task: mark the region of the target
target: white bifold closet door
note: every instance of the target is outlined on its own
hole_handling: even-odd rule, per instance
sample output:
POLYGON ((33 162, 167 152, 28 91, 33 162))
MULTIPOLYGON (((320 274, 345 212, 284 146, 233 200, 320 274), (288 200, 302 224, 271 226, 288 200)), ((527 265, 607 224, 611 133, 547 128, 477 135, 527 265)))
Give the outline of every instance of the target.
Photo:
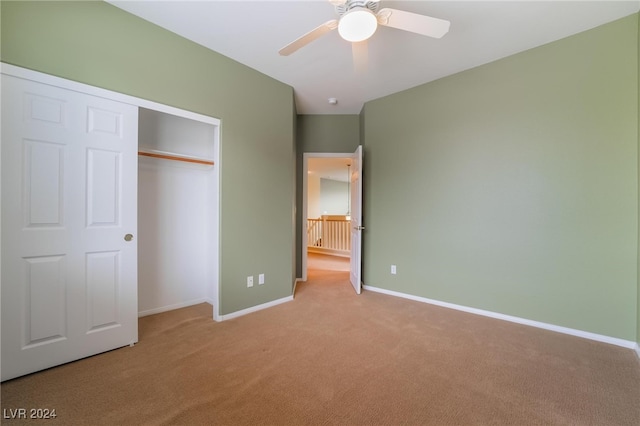
POLYGON ((2 75, 2 149, 1 153, 2 207, 2 274, 1 278, 2 336, 1 360, 2 381, 133 343, 138 340, 137 317, 137 146, 138 107, 9 76, 2 75))

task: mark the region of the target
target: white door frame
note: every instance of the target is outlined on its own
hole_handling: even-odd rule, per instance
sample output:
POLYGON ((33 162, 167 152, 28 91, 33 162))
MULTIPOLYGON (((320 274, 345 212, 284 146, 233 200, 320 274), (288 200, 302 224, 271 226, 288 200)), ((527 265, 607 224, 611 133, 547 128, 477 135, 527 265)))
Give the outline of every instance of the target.
POLYGON ((353 153, 303 153, 303 187, 302 210, 302 222, 301 224, 302 242, 301 254, 302 258, 302 272, 301 281, 307 281, 307 248, 308 242, 306 224, 307 224, 308 206, 308 162, 309 158, 336 158, 353 159, 353 153))
POLYGON ((220 189, 220 130, 221 120, 216 118, 192 112, 147 100, 54 76, 0 62, 0 73, 53 86, 136 106, 169 114, 213 125, 215 129, 213 159, 214 163, 212 183, 217 196, 212 199, 212 226, 210 234, 214 240, 211 246, 211 270, 214 271, 206 299, 213 307, 213 320, 221 321, 219 310, 219 299, 220 291, 219 287, 220 277, 220 200, 221 196, 220 189))

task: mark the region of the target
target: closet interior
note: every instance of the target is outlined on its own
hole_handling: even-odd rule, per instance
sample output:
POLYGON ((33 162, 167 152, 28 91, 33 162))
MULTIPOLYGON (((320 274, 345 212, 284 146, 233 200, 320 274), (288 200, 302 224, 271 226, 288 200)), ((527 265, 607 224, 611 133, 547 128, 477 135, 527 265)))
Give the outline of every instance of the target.
POLYGON ((204 302, 217 306, 218 262, 219 178, 218 169, 219 125, 154 110, 139 108, 138 200, 138 313, 142 316, 204 302))

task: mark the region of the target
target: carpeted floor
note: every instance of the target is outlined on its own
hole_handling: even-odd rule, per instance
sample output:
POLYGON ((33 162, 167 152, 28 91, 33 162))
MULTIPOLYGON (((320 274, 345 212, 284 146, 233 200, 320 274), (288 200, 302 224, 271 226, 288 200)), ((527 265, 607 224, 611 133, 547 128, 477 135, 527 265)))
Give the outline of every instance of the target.
MULTIPOLYGON (((633 351, 605 344, 365 291, 357 297, 348 282, 348 272, 309 269, 309 282, 299 283, 294 301, 218 324, 211 320, 211 307, 205 304, 140 318, 140 342, 134 347, 123 348, 1 384, 3 413, 20 408, 56 409, 56 420, 34 421, 40 424, 107 425, 175 424, 180 425, 220 424, 231 425, 640 425, 640 363, 633 351)), ((3 424, 19 424, 25 421, 3 419, 3 424)))
POLYGON ((346 257, 333 256, 329 255, 309 252, 307 255, 307 265, 308 269, 319 270, 346 271, 350 271, 350 258, 346 257))

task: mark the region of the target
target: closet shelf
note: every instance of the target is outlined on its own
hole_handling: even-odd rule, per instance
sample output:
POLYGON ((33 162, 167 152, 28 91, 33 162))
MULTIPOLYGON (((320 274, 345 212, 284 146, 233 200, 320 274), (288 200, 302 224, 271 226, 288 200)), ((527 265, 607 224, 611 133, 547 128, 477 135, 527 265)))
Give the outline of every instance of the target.
POLYGON ((149 149, 141 149, 138 151, 138 155, 143 156, 155 158, 185 162, 212 166, 214 165, 214 161, 210 159, 186 155, 178 154, 170 152, 161 151, 149 149))

